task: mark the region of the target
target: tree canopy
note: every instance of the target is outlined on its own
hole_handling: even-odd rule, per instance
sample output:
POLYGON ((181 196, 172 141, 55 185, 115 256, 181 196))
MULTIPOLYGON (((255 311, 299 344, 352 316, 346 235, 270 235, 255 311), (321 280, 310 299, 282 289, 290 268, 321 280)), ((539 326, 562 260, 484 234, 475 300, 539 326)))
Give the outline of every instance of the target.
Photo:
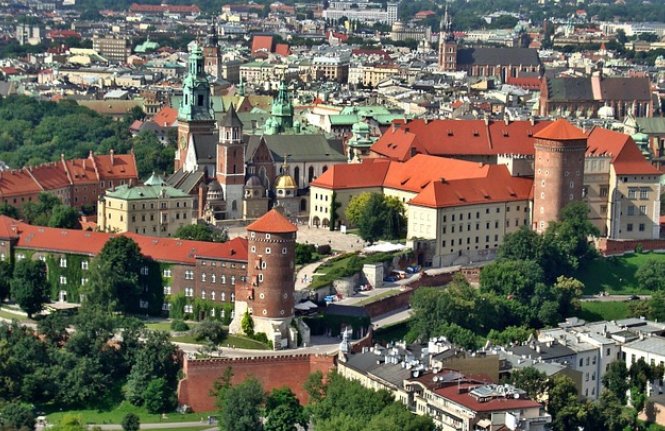
POLYGON ((363 193, 352 198, 345 211, 347 219, 352 225, 357 225, 359 229, 359 234, 365 241, 374 242, 380 239, 398 239, 403 238, 406 233, 406 219, 404 206, 397 198, 384 195, 380 193, 363 193))
POLYGON ((228 240, 228 235, 224 232, 220 232, 208 224, 192 224, 188 225, 185 225, 178 228, 174 236, 181 239, 211 242, 224 242, 228 240))
POLYGON ((24 259, 17 262, 14 269, 13 276, 10 282, 11 297, 30 318, 34 314, 42 310, 43 306, 48 300, 48 293, 49 287, 46 275, 46 266, 44 262, 37 260, 24 259))

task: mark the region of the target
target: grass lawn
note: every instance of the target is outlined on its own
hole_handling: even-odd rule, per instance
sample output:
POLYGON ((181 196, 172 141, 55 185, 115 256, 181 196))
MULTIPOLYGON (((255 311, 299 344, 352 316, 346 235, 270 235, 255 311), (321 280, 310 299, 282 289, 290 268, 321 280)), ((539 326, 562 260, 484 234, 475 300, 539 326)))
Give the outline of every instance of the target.
MULTIPOLYGON (((93 424, 120 424, 124 416, 128 413, 133 413, 139 416, 141 423, 157 423, 162 422, 166 423, 200 421, 202 417, 207 419, 208 413, 196 413, 182 414, 173 412, 166 415, 165 419, 159 414, 151 414, 146 411, 144 407, 138 407, 134 406, 127 401, 123 401, 114 408, 107 410, 94 409, 72 410, 52 413, 47 415, 47 419, 49 423, 56 423, 61 419, 64 414, 71 414, 81 416, 83 423, 93 424)), ((165 426, 165 429, 169 427, 165 426)))
POLYGON ((400 289, 390 289, 380 293, 363 299, 360 301, 352 305, 360 306, 369 304, 380 300, 384 298, 398 294, 400 291, 400 289))
MULTIPOLYGON (((207 425, 194 427, 172 428, 168 428, 168 425, 165 425, 165 428, 153 428, 154 431, 200 431, 213 428, 217 428, 217 424, 209 425, 205 424, 207 425)), ((204 419, 207 419, 207 414, 206 416, 204 419)))
POLYGON ((585 284, 584 294, 591 295, 606 291, 611 294, 649 294, 652 292, 641 290, 635 277, 635 273, 640 266, 651 259, 665 260, 665 254, 661 253, 643 253, 605 258, 599 258, 589 263, 584 270, 578 272, 575 276, 577 278, 585 284))
POLYGON ((626 318, 629 316, 629 301, 585 301, 581 303, 581 309, 578 315, 578 317, 590 322, 604 320, 614 320, 626 318))
MULTIPOLYGON (((230 334, 219 344, 222 348, 230 345, 236 348, 261 350, 268 349, 268 346, 258 341, 242 336, 230 334)), ((176 342, 194 344, 202 344, 201 342, 196 340, 193 335, 187 334, 182 336, 172 337, 170 341, 176 342)))
POLYGON ((10 312, 3 309, 0 309, 0 316, 1 318, 10 319, 16 320, 20 322, 26 322, 31 321, 25 316, 21 315, 10 312))

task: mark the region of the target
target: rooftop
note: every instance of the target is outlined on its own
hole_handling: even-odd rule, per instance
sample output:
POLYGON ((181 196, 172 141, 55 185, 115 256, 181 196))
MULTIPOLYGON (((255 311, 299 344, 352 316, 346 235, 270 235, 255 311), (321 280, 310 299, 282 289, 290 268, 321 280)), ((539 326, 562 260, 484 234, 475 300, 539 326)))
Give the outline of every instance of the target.
POLYGON ((247 226, 247 231, 252 231, 270 233, 293 233, 297 232, 297 227, 292 223, 280 212, 274 208, 254 222, 247 226))

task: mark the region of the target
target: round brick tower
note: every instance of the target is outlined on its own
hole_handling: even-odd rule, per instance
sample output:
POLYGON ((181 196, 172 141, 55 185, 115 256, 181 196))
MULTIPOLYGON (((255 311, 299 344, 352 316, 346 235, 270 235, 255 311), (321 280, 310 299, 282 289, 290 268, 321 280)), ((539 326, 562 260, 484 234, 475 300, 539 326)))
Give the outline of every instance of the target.
POLYGON ((561 210, 571 202, 582 200, 584 172, 584 160, 587 143, 587 137, 583 131, 564 120, 560 119, 547 126, 534 135, 535 141, 533 228, 540 233, 546 230, 549 222, 558 220, 561 210))
MULTIPOLYGON (((255 333, 264 332, 273 343, 275 348, 286 347, 291 339, 290 325, 294 315, 295 265, 295 247, 297 227, 276 209, 273 209, 247 227, 248 237, 248 256, 246 296, 237 295, 235 317, 236 321, 242 318, 247 310, 252 316, 255 333)), ((240 333, 237 321, 230 329, 240 333)))

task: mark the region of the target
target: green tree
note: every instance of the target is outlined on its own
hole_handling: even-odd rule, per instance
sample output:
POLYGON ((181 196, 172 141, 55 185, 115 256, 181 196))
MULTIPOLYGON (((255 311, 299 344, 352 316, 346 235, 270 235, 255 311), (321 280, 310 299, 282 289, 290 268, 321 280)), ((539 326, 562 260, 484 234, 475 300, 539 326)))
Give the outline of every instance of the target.
POLYGON ((526 391, 528 396, 533 399, 538 399, 547 393, 549 383, 546 374, 532 367, 526 367, 513 371, 510 376, 504 381, 526 391))
POLYGON ((10 263, 4 261, 0 261, 0 303, 2 303, 5 299, 9 297, 10 291, 10 283, 12 276, 12 269, 10 263))
POLYGON ((363 209, 358 222, 359 234, 363 240, 371 243, 375 242, 383 236, 385 224, 385 214, 386 212, 385 203, 382 195, 378 193, 372 193, 363 209))
POLYGON ((640 288, 654 292, 661 290, 665 287, 665 261, 658 260, 650 257, 644 264, 639 267, 635 273, 636 278, 640 287, 640 288))
POLYGON ((250 337, 254 335, 254 325, 253 320, 251 316, 248 311, 246 311, 241 321, 241 327, 245 335, 246 335, 250 337))
POLYGON ((67 329, 69 325, 69 319, 61 313, 50 313, 38 322, 38 332, 45 337, 46 340, 55 345, 63 344, 67 340, 68 336, 67 329))
POLYGON ((140 270, 145 261, 137 244, 131 238, 124 236, 118 236, 108 240, 99 254, 92 262, 90 270, 90 278, 88 284, 84 286, 85 300, 86 305, 100 307, 104 309, 128 312, 138 312, 139 298, 142 290, 139 281, 140 270))
POLYGON ((24 259, 15 264, 13 276, 10 282, 11 297, 27 314, 30 319, 34 313, 41 311, 44 303, 48 301, 48 292, 49 288, 46 273, 46 266, 44 262, 38 260, 34 261, 28 259, 24 259))
POLYGON ((297 429, 296 425, 306 428, 308 418, 294 393, 287 387, 274 389, 266 399, 265 412, 266 421, 265 426, 265 431, 294 431, 297 429))
POLYGON ((190 240, 212 242, 224 242, 228 240, 228 235, 224 232, 219 232, 214 228, 207 224, 192 224, 188 225, 185 225, 178 228, 174 236, 181 239, 190 240))
POLYGON ((353 197, 349 202, 345 210, 346 219, 351 226, 355 226, 359 225, 364 209, 369 201, 369 200, 373 193, 368 192, 364 192, 360 194, 353 197))
POLYGON ((36 416, 34 406, 30 404, 18 401, 10 401, 0 408, 0 424, 5 428, 11 430, 33 430, 34 428, 36 416))
POLYGON ((79 212, 74 208, 64 205, 58 205, 53 208, 50 216, 48 220, 48 226, 50 227, 74 229, 80 228, 79 219, 79 212))
POLYGON ((307 393, 312 402, 318 402, 322 400, 325 395, 325 389, 326 387, 323 381, 323 373, 320 371, 316 371, 310 374, 309 374, 306 380, 303 384, 303 387, 307 393))
POLYGON ((262 429, 261 415, 265 397, 263 389, 259 381, 254 378, 249 378, 240 384, 229 388, 219 393, 218 403, 220 407, 219 415, 219 426, 221 431, 256 431, 262 429))
POLYGON ((296 243, 295 252, 295 260, 297 265, 304 265, 310 263, 314 261, 314 254, 316 251, 316 247, 312 244, 308 244, 296 243))
POLYGON ((20 218, 19 210, 15 207, 10 205, 6 202, 2 202, 1 204, 0 202, 0 215, 2 215, 16 219, 20 218))
POLYGON ((149 331, 146 336, 145 343, 136 355, 133 362, 128 378, 126 388, 126 396, 129 401, 136 405, 140 405, 144 402, 145 390, 151 381, 159 378, 163 378, 171 392, 175 392, 177 381, 177 375, 180 365, 177 353, 177 349, 170 341, 167 333, 158 331, 157 332, 149 331))
POLYGON ((513 343, 518 343, 525 342, 534 333, 533 329, 528 328, 524 326, 516 327, 518 326, 510 326, 501 331, 494 329, 490 330, 487 337, 490 341, 496 345, 507 345, 513 343))
POLYGON ((537 283, 544 281, 544 275, 542 270, 538 264, 533 261, 517 260, 499 260, 482 268, 480 276, 480 286, 482 291, 491 292, 513 298, 525 303, 531 299, 535 292, 537 283))
POLYGON ((214 345, 220 344, 227 336, 227 332, 222 323, 217 321, 209 320, 203 320, 193 329, 194 336, 197 341, 205 341, 214 345))
POLYGON ((161 378, 156 378, 151 380, 145 389, 143 396, 146 408, 149 413, 163 413, 172 410, 177 403, 175 392, 165 379, 161 378))
POLYGON ((341 208, 341 203, 337 201, 337 193, 333 191, 331 197, 330 206, 329 221, 330 219, 329 228, 330 231, 334 231, 338 224, 339 217, 338 210, 340 206, 341 208))
POLYGON ((499 246, 498 257, 511 260, 525 260, 538 261, 541 237, 533 230, 523 225, 518 231, 506 234, 503 243, 499 246))
POLYGON ((43 192, 40 193, 36 202, 28 202, 23 205, 22 212, 26 220, 31 224, 43 226, 47 226, 54 208, 63 205, 59 198, 48 193, 43 192))
POLYGON ((127 413, 122 419, 121 424, 123 431, 138 431, 140 428, 140 419, 136 414, 132 413, 127 413))
POLYGON ((551 388, 548 393, 549 398, 547 407, 548 411, 552 416, 553 429, 557 431, 567 431, 578 428, 579 422, 579 407, 577 391, 574 383, 569 377, 561 375, 556 375, 553 379, 551 388))

